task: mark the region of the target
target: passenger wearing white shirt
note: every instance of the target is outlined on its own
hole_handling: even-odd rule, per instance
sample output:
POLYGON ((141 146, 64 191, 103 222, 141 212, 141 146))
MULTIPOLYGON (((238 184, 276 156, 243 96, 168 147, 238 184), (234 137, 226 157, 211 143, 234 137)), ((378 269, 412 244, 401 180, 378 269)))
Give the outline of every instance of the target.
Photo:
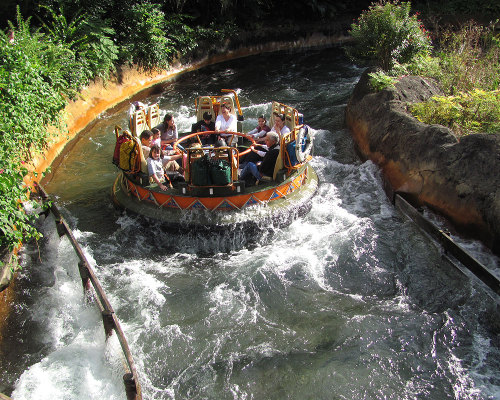
POLYGON ((232 135, 226 134, 229 132, 237 132, 237 121, 236 117, 232 114, 230 114, 230 106, 226 104, 222 104, 220 113, 217 117, 215 124, 215 131, 219 133, 221 137, 223 137, 230 146, 236 146, 237 142, 237 138, 232 135))
POLYGON ((279 134, 280 138, 280 139, 286 134, 290 132, 290 130, 285 124, 285 116, 284 114, 276 113, 275 111, 274 115, 275 117, 274 122, 275 122, 273 127, 270 132, 275 132, 279 134))

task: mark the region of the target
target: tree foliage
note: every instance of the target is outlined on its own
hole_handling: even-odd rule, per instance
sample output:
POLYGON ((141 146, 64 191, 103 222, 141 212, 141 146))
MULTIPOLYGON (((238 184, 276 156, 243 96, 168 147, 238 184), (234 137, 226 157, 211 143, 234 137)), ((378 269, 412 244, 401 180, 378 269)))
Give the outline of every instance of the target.
POLYGON ((382 0, 373 4, 365 11, 361 15, 356 22, 352 24, 350 32, 354 40, 354 44, 347 49, 348 55, 355 61, 363 64, 376 65, 386 71, 390 70, 395 63, 409 63, 417 54, 428 53, 431 47, 430 39, 416 15, 410 15, 411 7, 411 2, 400 2, 396 0, 390 1, 382 0))

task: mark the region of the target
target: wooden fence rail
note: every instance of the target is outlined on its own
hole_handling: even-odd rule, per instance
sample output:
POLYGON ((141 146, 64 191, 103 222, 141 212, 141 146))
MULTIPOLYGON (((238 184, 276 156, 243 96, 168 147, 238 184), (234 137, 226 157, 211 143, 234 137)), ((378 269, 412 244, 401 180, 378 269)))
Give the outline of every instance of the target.
POLYGON ((98 279, 75 238, 72 231, 67 224, 54 202, 51 202, 46 192, 40 184, 34 183, 41 200, 48 206, 47 212, 51 211, 55 218, 57 231, 60 236, 66 235, 73 247, 79 259, 78 267, 83 287, 86 292, 93 288, 94 290, 96 302, 101 312, 106 339, 111 336, 114 330, 116 334, 122 349, 126 362, 126 372, 123 376, 127 400, 142 400, 142 393, 135 366, 128 344, 117 317, 98 279))

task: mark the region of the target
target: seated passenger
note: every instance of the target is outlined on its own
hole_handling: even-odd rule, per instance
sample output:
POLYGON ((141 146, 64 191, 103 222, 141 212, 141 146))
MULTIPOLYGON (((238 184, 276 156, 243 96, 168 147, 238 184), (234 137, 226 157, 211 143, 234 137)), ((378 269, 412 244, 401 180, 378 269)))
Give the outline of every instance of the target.
POLYGON ((178 140, 178 134, 176 124, 173 116, 169 114, 166 114, 163 121, 164 122, 154 127, 160 131, 161 139, 161 144, 162 148, 169 146, 173 143, 178 140))
POLYGON ((221 106, 221 111, 216 120, 215 125, 215 131, 219 133, 221 137, 225 139, 229 146, 236 146, 237 142, 237 137, 234 137, 234 135, 229 135, 228 132, 237 132, 237 121, 236 117, 232 114, 230 114, 231 110, 229 105, 224 102, 221 106))
POLYGON ((275 123, 272 129, 271 128, 271 132, 275 132, 278 133, 280 138, 284 135, 290 132, 290 130, 285 124, 285 114, 275 113, 274 112, 275 119, 275 123))
POLYGON ((161 147, 161 137, 159 129, 155 128, 154 127, 151 131, 153 135, 152 140, 152 145, 154 145, 156 144, 161 147))
POLYGON ((182 158, 182 154, 166 155, 164 150, 163 152, 160 147, 156 145, 153 145, 149 154, 149 158, 147 160, 149 164, 150 157, 151 159, 153 149, 160 149, 160 153, 159 157, 162 161, 162 165, 165 171, 173 171, 177 172, 181 174, 184 172, 183 168, 175 161, 182 158))
POLYGON ((144 157, 146 159, 148 158, 150 154, 150 150, 153 144, 152 141, 153 133, 148 130, 144 130, 140 135, 140 137, 141 145, 144 157))
MULTIPOLYGON (((206 111, 203 115, 203 119, 192 125, 191 133, 209 131, 215 131, 215 124, 212 120, 212 115, 206 111)), ((203 145, 208 145, 215 144, 216 140, 216 135, 207 134, 199 137, 203 145)))
POLYGON ((266 143, 268 150, 264 156, 261 162, 256 163, 252 162, 248 162, 241 172, 240 179, 245 180, 254 177, 256 181, 259 181, 263 175, 269 176, 273 177, 276 161, 278 157, 280 149, 279 144, 279 137, 277 133, 272 131, 266 134, 266 143))
MULTIPOLYGON (((157 183, 161 190, 167 190, 167 187, 164 185, 165 179, 161 148, 158 146, 153 146, 151 149, 150 154, 147 160, 148 172, 149 177, 151 183, 157 183)), ((171 187, 171 183, 169 186, 171 187)))
POLYGON ((264 116, 265 115, 262 115, 258 117, 258 124, 256 128, 246 134, 250 136, 258 143, 264 143, 264 138, 266 135, 271 129, 267 124, 267 122, 264 116))

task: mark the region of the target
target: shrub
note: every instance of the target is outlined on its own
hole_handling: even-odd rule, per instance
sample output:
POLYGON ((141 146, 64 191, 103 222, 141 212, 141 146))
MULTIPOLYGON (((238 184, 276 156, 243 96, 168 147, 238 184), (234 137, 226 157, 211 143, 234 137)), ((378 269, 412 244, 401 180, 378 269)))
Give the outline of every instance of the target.
POLYGON ((40 6, 47 11, 50 19, 46 22, 42 22, 43 28, 53 42, 63 45, 72 51, 75 55, 76 60, 80 64, 77 71, 71 70, 71 76, 68 80, 74 83, 78 89, 89 80, 98 77, 105 79, 109 78, 110 72, 115 70, 114 62, 118 57, 118 47, 113 43, 114 30, 109 27, 110 22, 91 18, 85 13, 77 12, 69 21, 65 16, 65 10, 60 4, 57 11, 48 6, 40 6))
POLYGON ((379 91, 388 88, 394 87, 394 85, 398 80, 398 79, 389 75, 382 71, 376 71, 378 72, 369 73, 370 80, 370 84, 375 91, 379 91))
POLYGON ((411 112, 422 122, 430 124, 440 124, 448 127, 456 133, 460 135, 477 132, 492 133, 496 133, 500 132, 500 90, 492 91, 484 91, 479 89, 475 89, 469 93, 460 93, 454 96, 435 96, 426 102, 415 104, 411 107, 411 112))
POLYGON ((354 44, 346 49, 348 54, 355 62, 376 65, 388 72, 396 62, 401 64, 410 62, 416 55, 429 53, 431 47, 430 40, 418 19, 416 15, 410 16, 411 2, 387 1, 382 0, 371 5, 368 10, 364 11, 355 23, 351 25, 350 33, 354 40, 354 44))
POLYGON ((161 10, 160 5, 146 2, 135 4, 128 10, 124 14, 125 20, 123 32, 120 32, 121 36, 121 45, 120 60, 125 61, 132 62, 146 69, 159 69, 166 68, 175 53, 174 48, 169 45, 169 41, 165 35, 166 23, 164 14, 161 10))
POLYGON ((12 248, 24 239, 37 238, 41 235, 32 226, 32 217, 25 213, 21 203, 28 201, 28 190, 22 180, 27 172, 24 161, 29 161, 35 153, 43 150, 49 138, 45 126, 59 124, 60 114, 66 103, 67 96, 75 92, 64 78, 69 69, 77 67, 73 52, 62 45, 54 44, 38 31, 31 32, 29 19, 24 21, 18 11, 17 18, 17 28, 10 24, 14 36, 12 40, 6 33, 0 30, 0 245, 12 248))

